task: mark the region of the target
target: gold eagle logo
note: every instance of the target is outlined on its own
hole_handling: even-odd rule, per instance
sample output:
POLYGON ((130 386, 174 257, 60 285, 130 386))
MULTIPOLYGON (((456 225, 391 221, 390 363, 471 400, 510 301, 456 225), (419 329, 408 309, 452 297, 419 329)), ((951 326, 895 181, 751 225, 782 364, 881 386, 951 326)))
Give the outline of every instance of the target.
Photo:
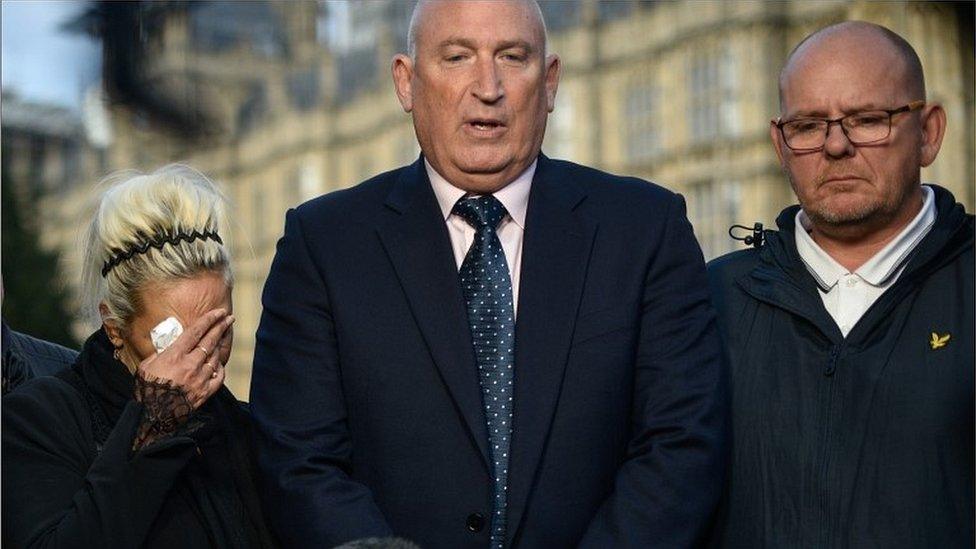
POLYGON ((931 338, 929 342, 930 345, 933 350, 945 347, 951 338, 951 334, 946 333, 944 336, 940 336, 935 332, 931 332, 931 338))

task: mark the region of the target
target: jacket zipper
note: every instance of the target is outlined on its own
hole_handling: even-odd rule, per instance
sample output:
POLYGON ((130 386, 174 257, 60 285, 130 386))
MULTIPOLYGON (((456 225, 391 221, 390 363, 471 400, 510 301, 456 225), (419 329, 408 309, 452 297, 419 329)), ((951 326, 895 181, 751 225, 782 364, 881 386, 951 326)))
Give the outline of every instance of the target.
POLYGON ((824 411, 824 423, 821 441, 821 452, 819 483, 821 521, 819 527, 821 537, 818 547, 828 547, 831 532, 829 511, 831 507, 829 495, 827 491, 829 467, 830 447, 829 443, 831 432, 832 403, 834 390, 833 376, 842 350, 842 344, 833 344, 830 349, 829 359, 823 371, 827 386, 824 411))

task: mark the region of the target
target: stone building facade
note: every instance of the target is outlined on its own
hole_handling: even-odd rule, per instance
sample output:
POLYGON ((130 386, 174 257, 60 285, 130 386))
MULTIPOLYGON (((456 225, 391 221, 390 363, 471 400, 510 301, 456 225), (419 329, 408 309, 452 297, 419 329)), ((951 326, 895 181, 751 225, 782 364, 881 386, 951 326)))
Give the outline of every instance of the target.
MULTIPOLYGON (((811 31, 837 21, 860 19, 881 23, 906 37, 918 50, 926 71, 929 97, 945 105, 950 125, 938 162, 923 171, 923 180, 943 183, 972 211, 974 202, 973 33, 971 6, 921 2, 820 1, 605 2, 542 2, 550 34, 550 48, 563 59, 563 75, 543 150, 549 155, 659 182, 685 195, 693 224, 707 259, 741 246, 726 235, 730 223, 772 222, 782 207, 796 201, 769 145, 768 124, 778 113, 776 76, 790 48, 811 31)), ((112 140, 99 167, 150 169, 173 160, 189 163, 217 179, 232 203, 235 268, 235 346, 227 382, 239 397, 246 398, 262 288, 287 209, 317 195, 356 184, 367 177, 413 161, 419 153, 409 116, 400 111, 389 76, 391 55, 403 48, 412 3, 394 0, 358 3, 273 2, 143 3, 139 13, 138 57, 127 59, 136 85, 153 91, 155 98, 144 103, 107 82, 112 140), (166 112, 179 112, 185 120, 200 122, 192 132, 167 125, 166 112)), ((69 192, 47 196, 44 209, 51 213, 47 239, 63 247, 65 276, 75 279, 77 251, 72 242, 86 214, 84 204, 98 175, 87 170, 69 192)), ((105 12, 77 25, 105 35, 105 12)), ((105 42, 109 62, 118 38, 105 42)))

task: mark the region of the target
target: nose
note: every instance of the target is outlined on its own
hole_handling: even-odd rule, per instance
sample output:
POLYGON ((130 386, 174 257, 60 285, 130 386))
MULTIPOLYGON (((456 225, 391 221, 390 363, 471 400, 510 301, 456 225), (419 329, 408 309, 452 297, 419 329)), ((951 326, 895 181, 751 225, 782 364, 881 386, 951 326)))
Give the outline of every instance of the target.
POLYGON ((823 150, 828 156, 838 158, 852 155, 855 148, 849 139, 840 121, 836 121, 828 124, 827 133, 823 150))
POLYGON ((474 95, 480 100, 486 103, 492 103, 496 102, 504 96, 504 89, 500 78, 500 74, 495 64, 494 60, 489 58, 480 61, 477 66, 477 71, 476 80, 473 90, 474 95))

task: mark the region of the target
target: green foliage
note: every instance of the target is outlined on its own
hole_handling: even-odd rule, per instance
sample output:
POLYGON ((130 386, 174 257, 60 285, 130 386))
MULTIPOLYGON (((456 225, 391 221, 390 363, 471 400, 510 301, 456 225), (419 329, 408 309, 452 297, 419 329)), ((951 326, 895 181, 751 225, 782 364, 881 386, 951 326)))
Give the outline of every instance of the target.
POLYGON ((0 170, 0 207, 2 211, 2 237, 0 241, 0 263, 2 267, 3 299, 2 306, 3 318, 12 329, 73 348, 79 348, 78 343, 70 332, 71 317, 68 313, 66 292, 58 282, 57 256, 41 249, 38 236, 33 229, 25 224, 25 220, 40 215, 34 203, 20 204, 6 170, 0 170))

